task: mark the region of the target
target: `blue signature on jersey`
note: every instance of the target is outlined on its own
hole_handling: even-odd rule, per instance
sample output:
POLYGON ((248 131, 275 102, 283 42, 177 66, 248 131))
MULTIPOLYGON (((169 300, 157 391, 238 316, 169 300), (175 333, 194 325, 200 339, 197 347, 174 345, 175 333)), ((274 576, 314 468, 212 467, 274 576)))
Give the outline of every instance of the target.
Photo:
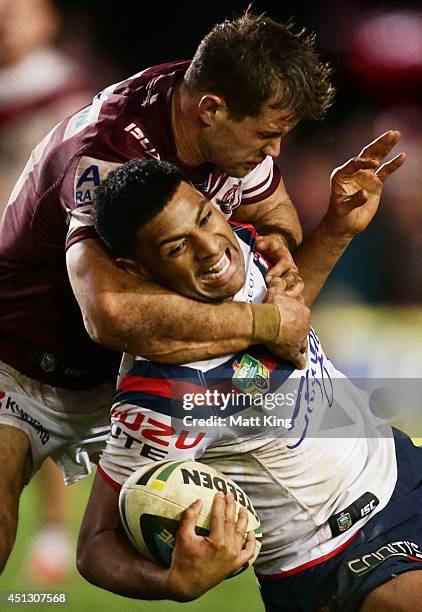
POLYGON ((311 416, 316 407, 325 406, 331 408, 334 401, 334 392, 332 380, 324 362, 325 358, 319 339, 312 328, 308 337, 309 342, 310 364, 305 373, 300 379, 298 388, 296 401, 292 417, 291 426, 290 430, 294 429, 300 419, 304 421, 303 428, 296 442, 287 446, 288 448, 293 449, 301 445, 307 434, 311 416))

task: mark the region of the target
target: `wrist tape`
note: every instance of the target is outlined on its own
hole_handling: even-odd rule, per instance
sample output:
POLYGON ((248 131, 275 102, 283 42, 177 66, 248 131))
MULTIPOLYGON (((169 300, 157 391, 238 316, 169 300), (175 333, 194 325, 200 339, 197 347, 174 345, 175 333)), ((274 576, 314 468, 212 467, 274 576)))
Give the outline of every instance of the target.
POLYGON ((278 339, 281 325, 281 316, 279 310, 275 304, 251 304, 250 307, 252 312, 253 320, 251 344, 268 344, 274 342, 278 339))

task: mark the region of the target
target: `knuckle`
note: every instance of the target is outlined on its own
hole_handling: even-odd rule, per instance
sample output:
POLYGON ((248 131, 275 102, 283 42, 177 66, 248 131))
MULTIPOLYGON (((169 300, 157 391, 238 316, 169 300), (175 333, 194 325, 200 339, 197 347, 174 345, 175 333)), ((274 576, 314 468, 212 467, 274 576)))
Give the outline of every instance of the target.
POLYGON ((189 509, 191 508, 187 509, 186 509, 183 514, 183 522, 186 523, 184 524, 189 523, 196 519, 196 513, 194 509, 189 509))

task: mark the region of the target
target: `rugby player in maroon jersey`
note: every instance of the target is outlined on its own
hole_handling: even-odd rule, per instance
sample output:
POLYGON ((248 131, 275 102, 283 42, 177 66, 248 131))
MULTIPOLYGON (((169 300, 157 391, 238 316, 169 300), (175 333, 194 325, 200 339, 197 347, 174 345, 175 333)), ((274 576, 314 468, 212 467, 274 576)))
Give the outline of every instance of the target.
MULTIPOLYGON (((293 249, 302 239, 298 219, 273 160, 279 153, 282 139, 303 117, 321 118, 332 100, 329 70, 315 52, 313 40, 263 16, 246 15, 216 26, 200 45, 192 63, 178 62, 150 68, 101 92, 89 106, 56 126, 34 151, 12 193, 0 226, 0 356, 2 360, 0 384, 0 569, 5 564, 15 538, 20 492, 48 455, 53 455, 69 484, 89 472, 90 464, 105 440, 114 378, 122 350, 165 363, 179 363, 239 350, 260 342, 301 368, 305 363, 303 352, 309 327, 309 310, 286 294, 276 316, 268 317, 265 305, 256 305, 252 311, 245 303, 200 304, 145 280, 143 284, 118 267, 96 237, 91 213, 95 188, 111 169, 132 158, 153 157, 176 162, 209 200, 236 220, 253 222, 262 236, 259 247, 275 264, 269 275, 287 274, 283 281, 289 286, 297 280, 297 270, 285 245, 293 249)), ((346 246, 351 233, 342 208, 333 205, 312 238, 323 250, 322 258, 308 257, 315 267, 315 287, 319 286, 346 246)), ((345 194, 352 173, 379 163, 371 158, 355 161, 336 181, 336 193, 345 194)), ((400 137, 396 132, 387 132, 378 145, 386 155, 400 137)), ((365 201, 365 191, 360 191, 343 204, 348 209, 365 201)), ((313 286, 312 274, 304 279, 310 292, 313 286)), ((306 245, 302 246, 301 259, 306 257, 306 245)))

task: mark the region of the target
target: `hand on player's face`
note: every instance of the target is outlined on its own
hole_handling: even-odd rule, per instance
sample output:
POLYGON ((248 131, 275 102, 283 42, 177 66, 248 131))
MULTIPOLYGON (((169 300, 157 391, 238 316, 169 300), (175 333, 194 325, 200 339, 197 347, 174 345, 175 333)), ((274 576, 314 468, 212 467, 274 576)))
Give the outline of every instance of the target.
POLYGON ((395 156, 392 160, 385 162, 385 158, 400 139, 400 132, 391 130, 379 137, 363 148, 359 155, 334 170, 331 177, 331 196, 329 209, 325 219, 336 234, 351 237, 365 229, 375 215, 379 205, 384 182, 393 173, 405 162, 406 156, 403 152, 395 156))
POLYGON ((183 295, 202 301, 219 301, 232 298, 243 285, 245 278, 243 256, 235 235, 224 217, 216 208, 188 183, 182 182, 171 200, 164 210, 138 232, 138 263, 146 271, 149 278, 183 295))

